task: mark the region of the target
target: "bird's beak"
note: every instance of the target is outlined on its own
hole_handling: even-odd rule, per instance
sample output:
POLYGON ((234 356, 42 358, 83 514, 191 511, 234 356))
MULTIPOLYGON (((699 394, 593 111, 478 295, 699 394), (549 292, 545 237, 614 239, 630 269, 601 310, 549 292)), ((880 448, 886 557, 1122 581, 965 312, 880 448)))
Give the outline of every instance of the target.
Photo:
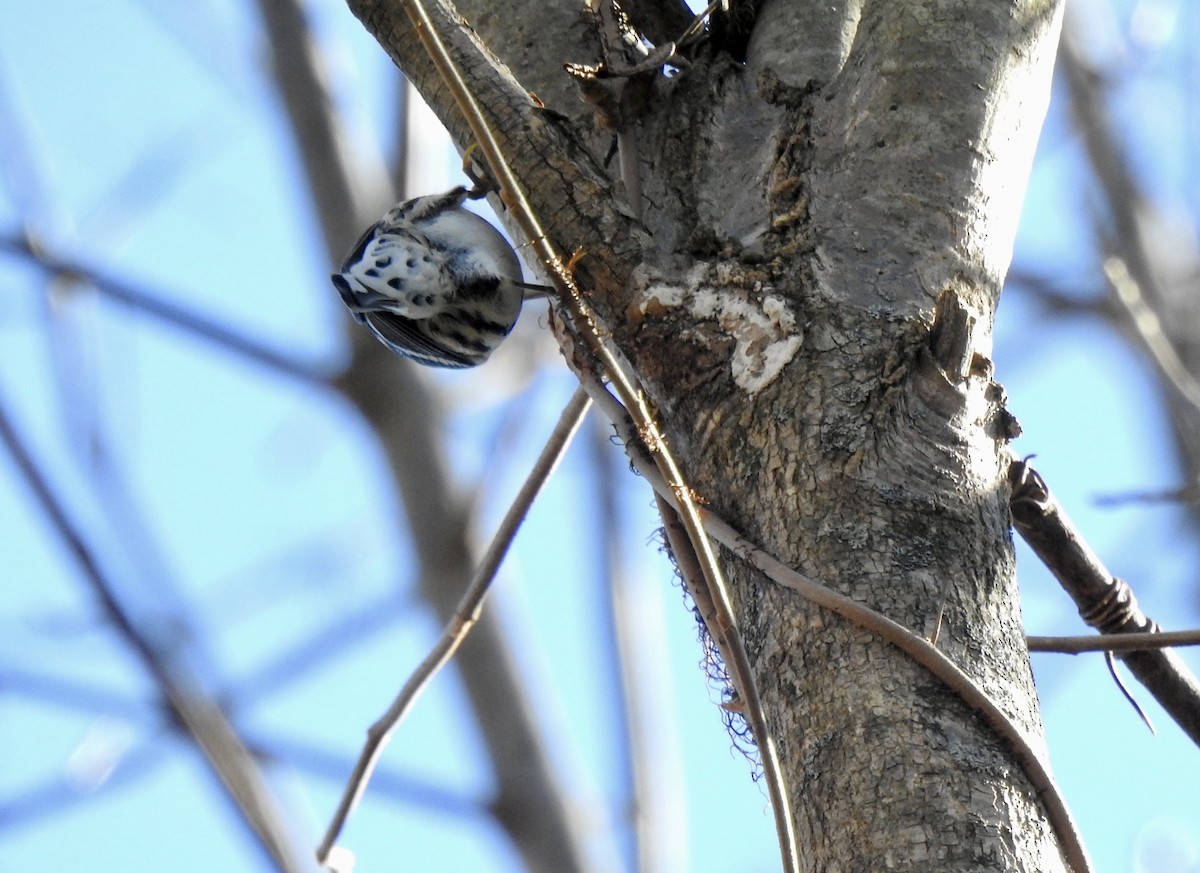
POLYGON ((355 291, 349 280, 342 273, 333 273, 330 278, 333 284, 338 291, 344 304, 351 312, 357 321, 365 323, 365 313, 373 308, 370 304, 372 301, 364 299, 363 293, 355 291))

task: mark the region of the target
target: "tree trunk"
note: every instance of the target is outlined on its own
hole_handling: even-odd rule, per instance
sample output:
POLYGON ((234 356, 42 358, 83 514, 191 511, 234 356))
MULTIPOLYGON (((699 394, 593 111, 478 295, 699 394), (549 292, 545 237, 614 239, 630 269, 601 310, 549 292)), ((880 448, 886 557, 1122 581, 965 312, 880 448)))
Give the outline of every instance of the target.
MULTIPOLYGON (((585 144, 602 140, 555 83, 563 61, 586 61, 587 31, 574 30, 569 47, 514 38, 514 23, 547 15, 545 2, 512 3, 502 21, 461 12, 521 80, 505 79, 437 3, 428 3, 451 30, 451 49, 510 151, 512 164, 560 252, 585 251, 575 275, 641 379, 696 493, 749 539, 794 568, 934 641, 1028 733, 1040 738, 1040 721, 1023 639, 1009 527, 1006 441, 1015 431, 989 362, 991 327, 1037 133, 1046 105, 1060 10, 1054 2, 763 2, 746 46, 712 44, 672 78, 657 77, 642 115, 624 118, 628 142, 638 140, 641 223, 585 144), (549 107, 529 101, 531 87, 549 107)), ((964 703, 898 649, 724 556, 740 622, 784 767, 804 869, 1064 870, 1040 800, 1005 745, 964 703)), ((350 0, 351 7, 418 85, 462 146, 470 136, 399 6, 384 0, 350 0)))

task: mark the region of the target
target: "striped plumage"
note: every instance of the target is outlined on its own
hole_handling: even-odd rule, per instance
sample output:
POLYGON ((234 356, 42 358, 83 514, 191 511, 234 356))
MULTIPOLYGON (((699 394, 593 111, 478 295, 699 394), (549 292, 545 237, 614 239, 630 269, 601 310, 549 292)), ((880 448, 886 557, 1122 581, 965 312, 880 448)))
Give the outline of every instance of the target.
POLYGON ((399 204, 365 232, 331 280, 357 320, 366 324, 386 345, 407 358, 432 366, 463 368, 483 363, 512 329, 519 314, 525 287, 519 261, 503 235, 487 221, 462 207, 468 192, 461 187, 445 194, 420 197, 399 204))

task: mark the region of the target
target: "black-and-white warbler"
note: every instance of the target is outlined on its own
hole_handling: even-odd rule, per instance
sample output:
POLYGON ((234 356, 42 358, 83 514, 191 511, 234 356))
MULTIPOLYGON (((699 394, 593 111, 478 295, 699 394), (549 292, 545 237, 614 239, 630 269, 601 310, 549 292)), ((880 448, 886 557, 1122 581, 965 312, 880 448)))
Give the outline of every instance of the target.
POLYGON ((525 295, 542 296, 548 289, 523 283, 520 262, 504 236, 486 220, 462 207, 470 192, 462 186, 444 194, 419 197, 397 205, 361 237, 331 280, 356 319, 369 327, 389 348, 421 364, 462 369, 482 364, 514 327, 525 295))

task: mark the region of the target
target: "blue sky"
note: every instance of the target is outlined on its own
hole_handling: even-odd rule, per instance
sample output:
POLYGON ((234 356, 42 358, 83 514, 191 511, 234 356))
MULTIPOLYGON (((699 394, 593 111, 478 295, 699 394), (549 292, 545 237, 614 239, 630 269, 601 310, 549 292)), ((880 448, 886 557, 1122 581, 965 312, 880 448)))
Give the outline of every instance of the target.
MULTIPOLYGON (((184 604, 204 645, 192 654, 199 670, 225 687, 259 689, 235 714, 247 736, 312 762, 273 771, 300 835, 314 845, 363 735, 427 645, 436 626, 410 592, 414 563, 371 434, 333 394, 264 370, 119 305, 48 286, 15 260, 0 256, 0 398, 126 597, 152 625, 184 604), (367 612, 378 619, 327 652, 319 666, 286 683, 266 669, 285 651, 336 619, 367 612), (95 493, 109 469, 141 512, 123 514, 95 493), (89 429, 104 434, 103 454, 85 452, 89 429)), ((342 315, 283 120, 262 68, 263 46, 252 6, 231 1, 184 5, 157 0, 115 0, 107 4, 15 2, 0 11, 0 234, 26 224, 50 247, 125 277, 306 362, 335 367, 345 356, 342 315)), ((0 869, 263 870, 192 751, 146 717, 149 685, 133 658, 99 621, 91 598, 7 459, 0 460, 0 573, 5 581, 0 633, 0 869)), ((1197 624, 1195 537, 1178 509, 1162 505, 1097 506, 1096 497, 1178 485, 1153 373, 1098 321, 1049 318, 1019 289, 1005 294, 997 324, 995 360, 1025 434, 1020 440, 1110 569, 1134 583, 1145 610, 1173 629, 1197 624)), ((580 441, 528 520, 491 604, 513 630, 529 689, 600 856, 627 848, 610 837, 623 782, 610 764, 620 743, 601 621, 605 594, 595 573, 594 447, 580 441)), ((1200 755, 1140 688, 1134 691, 1159 728, 1152 738, 1113 686, 1100 657, 1033 656, 1054 768, 1101 872, 1200 870, 1200 755)), ((654 640, 664 767, 683 773, 687 856, 676 870, 772 871, 779 865, 765 796, 729 739, 702 673, 694 620, 652 539, 656 523, 648 490, 625 474, 619 478, 627 569, 645 615, 661 620, 654 640)), ((412 869, 516 870, 510 848, 482 811, 488 772, 453 674, 440 677, 387 751, 386 770, 400 787, 369 793, 346 834, 363 870, 390 869, 401 852, 412 869), (437 786, 450 800, 449 810, 423 808, 419 785, 437 786)), ((1115 35, 1125 39, 1117 104, 1140 176, 1165 215, 1197 215, 1197 112, 1194 100, 1196 13, 1185 3, 1114 4, 1115 35)), ((523 316, 518 345, 478 373, 432 375, 452 397, 450 456, 463 488, 493 476, 483 494, 478 536, 499 517, 573 387, 535 313, 523 316), (513 375, 530 345, 547 364, 532 379, 513 375), (505 427, 505 451, 491 452, 505 427)), ((1075 136, 1057 104, 1045 129, 1015 258, 1023 268, 1062 277, 1083 296, 1100 288, 1087 221, 1095 203, 1075 136)), ((388 130, 392 75, 386 59, 342 4, 325 0, 312 8, 344 109, 366 138, 388 130)), ((1082 632, 1074 607, 1023 547, 1019 556, 1024 614, 1030 633, 1082 632)), ((455 185, 456 158, 436 149, 421 160, 426 191, 455 185)))

